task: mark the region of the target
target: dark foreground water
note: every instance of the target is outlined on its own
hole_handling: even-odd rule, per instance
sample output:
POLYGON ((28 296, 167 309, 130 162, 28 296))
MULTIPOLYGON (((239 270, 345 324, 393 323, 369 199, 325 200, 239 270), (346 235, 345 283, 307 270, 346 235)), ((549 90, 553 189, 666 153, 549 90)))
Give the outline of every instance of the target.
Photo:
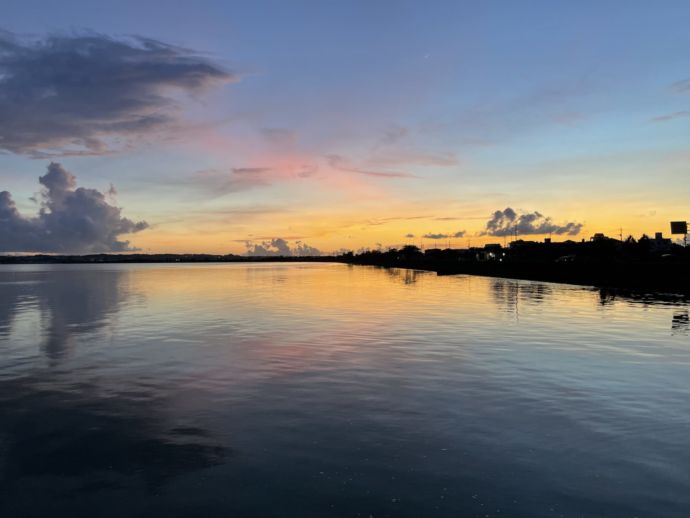
POLYGON ((687 518, 690 514, 690 343, 687 301, 619 298, 582 287, 475 277, 438 277, 434 274, 328 264, 252 264, 246 265, 190 265, 24 266, 0 267, 0 516, 102 516, 433 517, 517 517, 687 518))

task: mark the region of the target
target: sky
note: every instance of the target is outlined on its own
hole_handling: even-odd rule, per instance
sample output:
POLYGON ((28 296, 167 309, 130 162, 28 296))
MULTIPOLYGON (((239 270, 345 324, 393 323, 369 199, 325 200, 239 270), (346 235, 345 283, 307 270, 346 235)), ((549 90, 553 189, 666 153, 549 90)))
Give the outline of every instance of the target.
POLYGON ((690 219, 690 2, 617 0, 565 2, 546 1, 284 1, 107 2, 4 0, 0 24, 0 253, 102 252, 300 254, 407 245, 467 247, 508 240, 516 228, 523 239, 587 239, 598 231, 612 236, 669 231, 669 221, 690 219))

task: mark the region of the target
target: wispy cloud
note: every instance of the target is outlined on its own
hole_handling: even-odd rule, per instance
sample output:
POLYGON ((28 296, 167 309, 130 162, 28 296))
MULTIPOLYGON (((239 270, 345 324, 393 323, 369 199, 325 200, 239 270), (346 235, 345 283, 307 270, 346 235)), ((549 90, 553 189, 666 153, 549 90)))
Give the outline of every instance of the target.
POLYGON ((671 85, 672 90, 678 93, 690 92, 690 79, 683 79, 685 80, 680 80, 676 82, 671 85))
POLYGON ((684 110, 685 111, 680 111, 669 114, 654 117, 649 121, 654 122, 665 122, 676 119, 690 116, 690 111, 684 110))
POLYGON ((383 132, 370 149, 370 157, 363 163, 377 167, 385 167, 426 166, 445 167, 458 165, 459 161, 453 153, 440 153, 420 151, 414 137, 413 133, 409 128, 401 126, 393 126, 383 132))
POLYGON ((384 130, 381 136, 378 141, 374 145, 374 149, 381 147, 386 147, 394 145, 398 143, 410 134, 409 129, 405 127, 396 125, 384 130))
POLYGON ((354 165, 348 160, 339 155, 331 154, 326 157, 329 165, 334 170, 353 173, 372 177, 383 178, 417 178, 417 176, 406 172, 390 171, 378 171, 361 168, 354 165))
POLYGON ((465 236, 466 232, 465 230, 461 230, 453 233, 428 233, 423 235, 422 237, 428 239, 432 239, 436 240, 439 239, 460 238, 465 236))
POLYGON ((453 155, 449 153, 445 154, 430 154, 408 151, 398 151, 396 152, 391 152, 372 157, 368 162, 375 166, 387 167, 406 166, 412 165, 421 166, 443 167, 456 166, 461 162, 453 155))
POLYGON ((276 182, 281 181, 309 178, 317 172, 318 166, 307 164, 294 165, 280 168, 268 167, 240 167, 227 170, 217 169, 209 169, 196 172, 191 179, 191 183, 204 189, 207 193, 219 195, 248 190, 259 187, 269 186, 276 182))
POLYGON ((423 219, 427 219, 430 217, 426 215, 416 215, 412 216, 395 216, 383 218, 370 219, 366 221, 366 224, 370 226, 375 226, 382 225, 393 222, 397 221, 416 220, 423 219))
POLYGON ((291 146, 295 144, 297 140, 297 134, 292 130, 284 128, 262 128, 260 132, 264 139, 271 144, 279 146, 291 146))

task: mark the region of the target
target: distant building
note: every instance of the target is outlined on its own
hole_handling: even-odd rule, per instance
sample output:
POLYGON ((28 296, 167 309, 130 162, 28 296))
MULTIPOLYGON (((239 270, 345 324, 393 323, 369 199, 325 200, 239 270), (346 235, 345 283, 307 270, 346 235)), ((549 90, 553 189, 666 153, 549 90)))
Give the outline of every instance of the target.
POLYGON ((556 259, 557 264, 558 263, 566 263, 575 262, 577 258, 575 254, 570 254, 562 256, 561 256, 556 259))
POLYGON ((428 258, 438 258, 442 255, 443 251, 442 249, 436 248, 431 248, 433 249, 428 249, 424 251, 424 256, 428 258))
POLYGON ((590 239, 590 241, 595 242, 601 242, 610 240, 612 238, 610 238, 606 236, 602 233, 595 233, 590 239))
POLYGON ((652 252, 661 253, 670 252, 672 248, 672 240, 668 238, 664 238, 662 232, 656 232, 654 239, 650 240, 651 250, 652 252))
POLYGON ((499 244, 486 244, 483 249, 477 251, 476 256, 476 261, 492 261, 502 259, 503 255, 505 255, 503 252, 503 247, 499 244))
POLYGON ((512 249, 517 249, 521 248, 530 247, 538 243, 535 241, 528 241, 520 239, 513 241, 509 244, 509 248, 512 249))

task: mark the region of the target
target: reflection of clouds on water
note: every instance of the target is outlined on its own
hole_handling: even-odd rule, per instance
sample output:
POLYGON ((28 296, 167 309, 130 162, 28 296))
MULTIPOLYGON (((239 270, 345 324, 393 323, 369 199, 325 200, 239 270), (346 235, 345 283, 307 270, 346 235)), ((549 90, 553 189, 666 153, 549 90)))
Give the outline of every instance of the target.
MULTIPOLYGON (((21 375, 0 377, 0 516, 90 515, 94 502, 110 502, 113 507, 108 511, 114 516, 129 515, 128 509, 143 509, 143 501, 176 477, 224 463, 229 451, 194 419, 185 415, 175 416, 176 400, 152 384, 132 386, 134 380, 115 378, 114 383, 102 372, 94 378, 90 369, 64 371, 35 365, 23 370, 21 375)), ((132 296, 127 269, 57 269, 36 271, 0 271, 0 339, 12 340, 13 334, 22 335, 27 316, 39 314, 41 350, 53 362, 63 358, 77 340, 97 340, 113 323, 121 307, 132 296)))
POLYGON ((223 463, 230 451, 212 439, 207 431, 182 420, 171 422, 166 409, 168 402, 158 394, 149 394, 147 398, 131 398, 124 394, 114 395, 95 384, 80 380, 78 390, 63 390, 54 388, 62 385, 47 372, 35 375, 0 381, 0 444, 2 448, 0 473, 0 514, 7 516, 45 516, 68 511, 70 515, 90 512, 88 498, 113 501, 112 516, 127 515, 126 508, 139 507, 137 500, 146 497, 177 476, 223 463), (127 501, 118 502, 118 496, 127 491, 127 501), (71 493, 75 498, 54 498, 71 493))
POLYGON ((18 281, 12 282, 7 276, 0 273, 0 292, 3 296, 0 296, 0 339, 9 337, 14 320, 25 295, 23 295, 26 290, 26 282, 20 282, 18 281))
POLYGON ((116 270, 58 270, 41 272, 29 271, 8 271, 0 273, 0 287, 3 295, 0 299, 0 338, 9 338, 13 324, 22 309, 25 305, 39 310, 45 341, 42 345, 42 350, 52 360, 57 360, 72 348, 76 335, 97 331, 105 327, 112 321, 120 306, 128 296, 128 292, 123 272, 116 270))
POLYGON ((73 342, 75 335, 92 332, 103 328, 108 325, 121 304, 127 296, 127 291, 123 281, 123 274, 119 271, 77 271, 55 276, 48 281, 40 284, 43 290, 39 297, 39 305, 43 316, 46 320, 47 340, 44 346, 44 352, 52 359, 56 359, 69 350, 73 342))
POLYGON ((59 269, 29 282, 51 282, 51 286, 15 287, 12 296, 20 304, 9 340, 0 340, 15 356, 0 369, 0 516, 90 516, 95 512, 111 516, 230 516, 244 509, 249 516, 275 515, 275 501, 299 516, 348 515, 433 515, 440 488, 448 488, 439 515, 470 516, 495 505, 511 516, 543 517, 531 502, 557 502, 564 515, 608 509, 610 515, 677 516, 688 504, 683 461, 687 433, 681 418, 686 403, 688 354, 685 337, 668 337, 672 313, 681 327, 688 304, 645 309, 617 300, 611 310, 597 307, 597 290, 587 288, 470 276, 446 278, 427 273, 329 265, 260 265, 107 266, 124 273, 91 281, 102 284, 92 290, 59 269), (78 347, 55 367, 35 355, 48 330, 58 337, 70 335, 78 347), (591 476, 591 458, 613 468, 595 481, 591 476), (611 494, 609 488, 648 487, 649 493, 611 494), (509 495, 495 502, 473 500, 472 495, 509 495), (558 502, 574 486, 583 498, 558 502), (520 324, 501 312, 519 307, 520 324), (71 308, 57 307, 69 296, 81 297, 71 308), (413 495, 414 500, 390 503, 390 496, 413 495), (508 508, 516 493, 527 503, 508 508), (44 313, 45 329, 30 327, 44 313), (662 480, 663 500, 651 481, 662 480), (97 343, 112 333, 105 348, 97 343))

